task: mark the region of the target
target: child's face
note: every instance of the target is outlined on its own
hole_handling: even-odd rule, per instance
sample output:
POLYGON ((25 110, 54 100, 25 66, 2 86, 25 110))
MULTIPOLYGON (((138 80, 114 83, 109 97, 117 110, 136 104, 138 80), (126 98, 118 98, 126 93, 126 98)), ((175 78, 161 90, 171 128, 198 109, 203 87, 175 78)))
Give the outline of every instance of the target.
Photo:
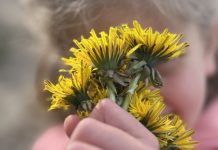
POLYGON ((184 36, 183 40, 188 42, 190 46, 187 49, 186 54, 179 58, 170 61, 164 64, 159 65, 157 68, 163 77, 164 85, 161 89, 161 94, 164 98, 167 105, 165 113, 169 113, 173 112, 181 116, 184 121, 186 122, 189 127, 193 127, 201 112, 202 112, 203 106, 205 102, 206 92, 206 80, 209 73, 210 64, 208 63, 209 59, 215 59, 208 57, 210 52, 204 49, 205 45, 201 38, 199 31, 196 26, 192 25, 186 25, 182 28, 174 27, 171 31, 170 26, 168 27, 171 32, 179 33, 182 33, 184 36))
MULTIPOLYGON (((209 68, 207 59, 213 59, 215 58, 210 58, 206 56, 210 52, 205 53, 204 45, 200 35, 199 30, 197 30, 196 26, 192 25, 186 25, 181 28, 175 27, 171 30, 169 25, 168 29, 172 32, 185 34, 183 40, 188 42, 190 46, 187 49, 186 54, 181 57, 163 64, 159 65, 157 68, 163 77, 164 85, 161 89, 161 94, 164 98, 167 105, 165 113, 169 113, 173 112, 181 116, 184 121, 186 122, 189 127, 193 127, 201 112, 205 101, 206 91, 206 79, 209 73, 207 68, 209 68)), ((158 30, 158 24, 157 28, 158 30)))
POLYGON ((185 26, 187 27, 179 31, 184 34, 184 40, 188 42, 190 46, 187 49, 187 53, 183 57, 179 58, 167 63, 158 66, 160 72, 163 75, 164 85, 161 91, 167 105, 167 111, 176 113, 180 115, 184 120, 188 126, 193 126, 196 120, 201 112, 203 108, 204 103, 206 94, 206 80, 208 72, 207 71, 207 62, 208 57, 204 56, 204 47, 200 38, 199 32, 197 30, 195 26, 185 26))
MULTIPOLYGON (((170 32, 176 33, 180 33, 184 34, 183 40, 188 42, 190 46, 187 49, 187 53, 182 57, 171 61, 165 64, 162 64, 157 67, 162 75, 163 76, 164 84, 163 88, 161 89, 161 93, 164 98, 167 105, 166 112, 164 113, 169 113, 173 112, 181 116, 184 121, 186 122, 189 127, 192 127, 196 121, 203 108, 206 92, 206 80, 208 73, 208 59, 215 59, 206 56, 210 52, 205 53, 204 46, 199 32, 195 25, 185 25, 181 27, 181 25, 177 25, 171 26, 167 24, 158 22, 154 19, 147 19, 143 17, 138 17, 137 20, 145 27, 150 26, 156 29, 161 31, 167 27, 170 32)), ((132 20, 130 20, 130 16, 126 17, 108 18, 102 22, 104 27, 105 24, 114 25, 118 25, 124 23, 132 24, 132 20)), ((100 21, 98 25, 102 27, 101 23, 100 21)))

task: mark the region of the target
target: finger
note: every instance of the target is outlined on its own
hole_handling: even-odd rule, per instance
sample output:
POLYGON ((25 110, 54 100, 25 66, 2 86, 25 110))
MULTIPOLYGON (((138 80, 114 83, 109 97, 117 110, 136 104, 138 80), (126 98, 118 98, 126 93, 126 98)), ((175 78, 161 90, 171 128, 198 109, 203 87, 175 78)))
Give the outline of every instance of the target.
POLYGON ((94 109, 90 116, 91 117, 95 119, 105 123, 111 125, 124 131, 138 139, 143 141, 144 143, 145 141, 145 140, 150 143, 153 143, 153 145, 159 145, 159 143, 156 137, 146 128, 136 119, 130 114, 129 113, 125 111, 116 104, 110 100, 106 99, 104 100, 102 100, 94 109))
POLYGON ((151 150, 153 149, 150 145, 146 146, 141 142, 120 129, 114 127, 98 121, 94 119, 90 118, 85 118, 87 119, 84 119, 78 124, 71 137, 70 142, 79 141, 87 143, 103 149, 112 150, 136 150, 134 149, 141 150, 147 149, 151 150))
POLYGON ((80 120, 78 116, 76 115, 70 115, 65 119, 64 124, 64 129, 66 133, 68 136, 69 137, 70 137, 73 131, 79 122, 80 120))
POLYGON ((82 142, 75 141, 77 142, 73 142, 68 145, 67 150, 102 150, 102 149, 89 144, 82 142))

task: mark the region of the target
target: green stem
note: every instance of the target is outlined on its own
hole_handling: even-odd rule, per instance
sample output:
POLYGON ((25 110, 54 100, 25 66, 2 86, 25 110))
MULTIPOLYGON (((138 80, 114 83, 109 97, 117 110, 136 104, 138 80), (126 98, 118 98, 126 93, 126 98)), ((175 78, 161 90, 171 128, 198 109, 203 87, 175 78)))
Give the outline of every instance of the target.
POLYGON ((108 88, 108 95, 110 99, 114 102, 116 102, 116 98, 115 94, 112 90, 108 88))
POLYGON ((141 74, 139 74, 131 81, 133 82, 130 82, 129 88, 125 97, 124 101, 122 105, 122 108, 125 110, 127 110, 129 106, 132 94, 134 94, 135 90, 137 87, 139 80, 141 76, 141 74))
POLYGON ((116 102, 116 95, 117 91, 115 86, 112 80, 109 80, 105 83, 107 83, 108 95, 110 99, 114 102, 116 102))

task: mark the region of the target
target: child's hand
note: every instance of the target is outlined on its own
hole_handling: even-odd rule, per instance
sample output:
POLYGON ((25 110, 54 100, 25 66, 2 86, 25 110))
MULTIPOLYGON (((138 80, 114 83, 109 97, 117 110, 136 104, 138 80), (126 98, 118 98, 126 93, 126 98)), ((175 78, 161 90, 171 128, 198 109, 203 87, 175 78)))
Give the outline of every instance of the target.
POLYGON ((147 149, 152 150, 159 150, 159 143, 156 137, 139 122, 132 116, 123 110, 113 102, 109 100, 104 100, 98 104, 89 117, 80 121, 77 116, 72 115, 68 117, 65 121, 65 129, 66 133, 70 136, 70 140, 68 145, 67 150, 98 150, 104 149, 109 150, 143 150, 147 149))

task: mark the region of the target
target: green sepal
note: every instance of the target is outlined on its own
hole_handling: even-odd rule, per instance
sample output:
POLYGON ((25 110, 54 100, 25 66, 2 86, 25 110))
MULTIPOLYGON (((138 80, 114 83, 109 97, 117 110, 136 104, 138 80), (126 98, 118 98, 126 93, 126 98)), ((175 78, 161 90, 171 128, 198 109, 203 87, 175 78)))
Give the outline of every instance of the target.
POLYGON ((154 87, 159 88, 163 86, 162 78, 159 72, 153 68, 151 68, 150 78, 151 82, 152 83, 154 87))
POLYGON ((131 94, 133 94, 136 88, 137 88, 138 82, 140 78, 141 74, 137 74, 136 76, 132 81, 132 83, 131 81, 127 92, 131 94))
POLYGON ((119 84, 123 86, 127 86, 127 83, 124 82, 125 77, 124 79, 124 77, 120 77, 119 75, 115 73, 113 76, 114 81, 119 84))

